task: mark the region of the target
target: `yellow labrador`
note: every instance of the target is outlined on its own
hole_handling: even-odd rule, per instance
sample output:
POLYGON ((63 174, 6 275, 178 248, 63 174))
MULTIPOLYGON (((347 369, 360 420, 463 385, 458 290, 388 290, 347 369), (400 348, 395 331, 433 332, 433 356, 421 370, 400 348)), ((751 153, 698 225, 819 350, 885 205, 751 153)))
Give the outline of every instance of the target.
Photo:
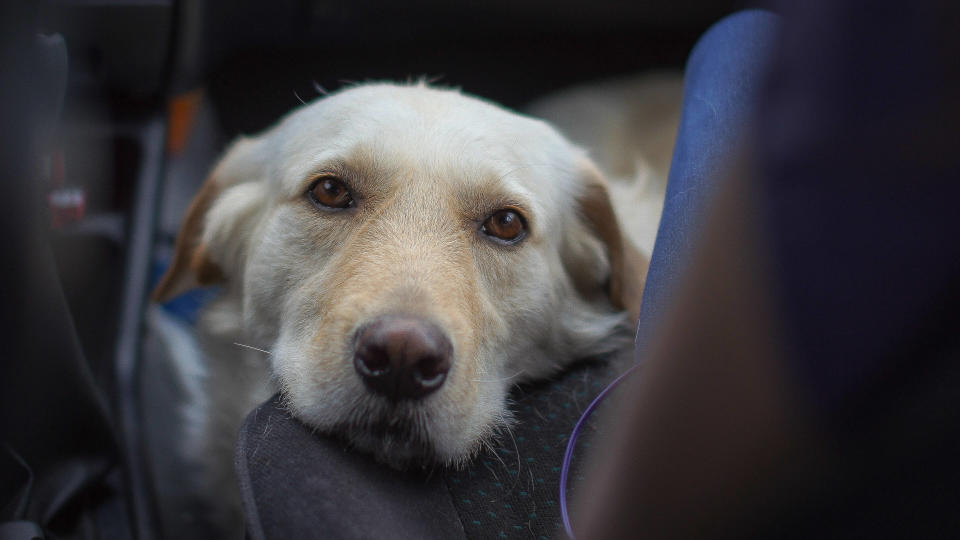
POLYGON ((241 138, 230 147, 190 207, 176 244, 175 260, 153 296, 161 302, 200 284, 223 283, 223 292, 201 321, 208 349, 208 410, 193 414, 196 454, 227 463, 226 472, 209 472, 214 483, 230 477, 230 448, 241 419, 252 407, 279 389, 290 412, 310 427, 344 436, 355 447, 396 468, 418 463, 462 464, 512 420, 505 396, 514 384, 549 376, 575 360, 615 351, 631 343, 648 262, 621 231, 604 177, 583 152, 546 123, 455 91, 422 85, 367 84, 346 89, 299 108, 261 135, 241 138), (234 341, 270 351, 268 355, 236 349, 234 341))

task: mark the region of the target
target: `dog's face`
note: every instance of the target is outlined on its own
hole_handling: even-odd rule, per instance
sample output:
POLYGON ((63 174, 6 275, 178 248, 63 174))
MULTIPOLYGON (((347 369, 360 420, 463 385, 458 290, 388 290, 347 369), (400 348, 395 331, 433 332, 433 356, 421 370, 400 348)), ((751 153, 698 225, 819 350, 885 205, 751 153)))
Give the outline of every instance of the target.
POLYGON ((179 238, 176 259, 155 296, 167 298, 198 282, 225 281, 226 293, 241 298, 245 333, 251 344, 270 349, 273 371, 291 412, 309 426, 346 435, 353 444, 396 466, 427 460, 455 463, 469 456, 500 427, 510 423, 505 394, 512 384, 548 375, 576 358, 604 354, 630 341, 646 266, 620 233, 602 179, 583 155, 548 125, 450 90, 380 84, 355 87, 321 99, 292 113, 264 134, 234 143, 192 205, 179 238))

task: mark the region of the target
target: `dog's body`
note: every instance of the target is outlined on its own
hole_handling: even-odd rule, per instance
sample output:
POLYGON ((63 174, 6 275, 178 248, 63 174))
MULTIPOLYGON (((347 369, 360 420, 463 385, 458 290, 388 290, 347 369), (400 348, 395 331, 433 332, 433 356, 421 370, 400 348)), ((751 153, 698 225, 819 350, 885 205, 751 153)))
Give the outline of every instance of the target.
MULTIPOLYGON (((155 296, 162 301, 198 284, 223 283, 223 293, 207 310, 199 325, 207 364, 205 389, 189 407, 184 454, 201 458, 195 490, 215 494, 218 526, 228 529, 239 520, 230 456, 240 421, 254 407, 279 389, 289 411, 308 426, 344 437, 359 450, 395 467, 426 463, 461 465, 512 421, 505 394, 515 383, 547 377, 575 360, 607 354, 630 344, 648 262, 620 229, 604 178, 583 153, 547 124, 456 92, 415 85, 374 84, 350 88, 298 109, 264 134, 234 142, 190 208, 178 241, 176 258, 155 296)), ((662 189, 648 189, 646 216, 629 218, 655 231, 662 189)))

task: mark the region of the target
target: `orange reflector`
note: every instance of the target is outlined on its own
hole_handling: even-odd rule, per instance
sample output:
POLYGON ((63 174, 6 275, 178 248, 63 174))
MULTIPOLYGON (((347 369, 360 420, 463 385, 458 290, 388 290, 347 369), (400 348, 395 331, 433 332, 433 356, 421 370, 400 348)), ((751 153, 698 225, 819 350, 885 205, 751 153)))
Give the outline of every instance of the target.
POLYGON ((168 127, 167 148, 170 155, 177 155, 185 148, 203 97, 203 88, 199 88, 176 96, 170 101, 168 111, 168 127))

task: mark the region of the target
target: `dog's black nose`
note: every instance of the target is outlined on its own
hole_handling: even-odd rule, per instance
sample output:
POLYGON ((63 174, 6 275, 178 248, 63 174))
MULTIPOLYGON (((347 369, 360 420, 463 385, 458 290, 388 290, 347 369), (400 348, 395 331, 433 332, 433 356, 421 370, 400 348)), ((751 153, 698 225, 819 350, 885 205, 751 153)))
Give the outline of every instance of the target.
POLYGON ((412 315, 388 315, 379 318, 362 327, 356 334, 354 356, 354 366, 369 389, 394 401, 420 399, 438 389, 444 382, 451 365, 452 345, 442 330, 433 323, 412 315))

